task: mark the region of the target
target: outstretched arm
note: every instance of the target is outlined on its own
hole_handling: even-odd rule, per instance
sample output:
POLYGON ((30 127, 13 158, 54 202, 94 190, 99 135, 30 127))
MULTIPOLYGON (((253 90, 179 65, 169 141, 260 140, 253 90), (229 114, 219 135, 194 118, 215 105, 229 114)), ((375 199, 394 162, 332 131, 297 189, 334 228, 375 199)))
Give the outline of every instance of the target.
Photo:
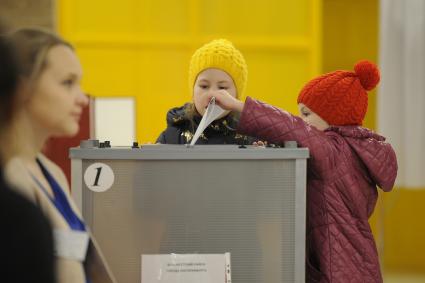
POLYGON ((299 117, 293 115, 286 111, 260 101, 248 97, 245 102, 238 126, 238 131, 245 134, 254 135, 262 139, 275 143, 282 143, 289 140, 297 141, 300 146, 309 148, 312 156, 318 157, 326 153, 327 154, 333 149, 332 140, 325 132, 319 130, 313 126, 310 126, 299 117))
POLYGON ((273 106, 251 98, 247 97, 245 103, 233 97, 223 90, 211 93, 210 96, 216 98, 216 103, 223 108, 227 110, 242 112, 238 126, 238 132, 244 134, 258 137, 260 139, 275 143, 283 143, 290 140, 297 141, 299 146, 309 148, 311 157, 311 163, 317 165, 322 161, 327 160, 336 154, 336 148, 333 144, 336 137, 330 136, 305 122, 299 117, 293 115, 288 112, 273 106))

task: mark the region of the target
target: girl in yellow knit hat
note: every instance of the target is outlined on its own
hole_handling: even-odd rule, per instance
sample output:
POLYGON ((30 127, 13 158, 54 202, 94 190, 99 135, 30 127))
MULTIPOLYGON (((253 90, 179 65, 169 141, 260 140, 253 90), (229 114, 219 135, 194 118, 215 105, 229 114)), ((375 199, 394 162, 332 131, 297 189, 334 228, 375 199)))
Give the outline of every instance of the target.
MULTIPOLYGON (((173 108, 167 112, 167 127, 157 139, 157 143, 172 144, 185 144, 190 142, 204 114, 209 102, 208 95, 221 90, 225 90, 231 95, 236 98, 240 98, 244 93, 247 81, 247 66, 244 58, 240 51, 236 49, 230 41, 223 39, 218 39, 205 44, 194 53, 191 59, 189 69, 189 87, 192 93, 193 102, 184 104, 184 106, 173 108)), ((236 134, 235 128, 237 123, 238 117, 234 112, 226 111, 205 129, 196 144, 239 144, 250 143, 251 139, 246 136, 236 134)))

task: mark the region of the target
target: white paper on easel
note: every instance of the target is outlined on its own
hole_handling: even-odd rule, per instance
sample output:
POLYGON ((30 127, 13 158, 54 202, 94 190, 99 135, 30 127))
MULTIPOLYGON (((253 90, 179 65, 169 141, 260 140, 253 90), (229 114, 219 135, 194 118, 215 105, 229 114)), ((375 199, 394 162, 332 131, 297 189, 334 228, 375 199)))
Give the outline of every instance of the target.
POLYGON ((141 273, 142 283, 224 283, 222 282, 231 283, 230 272, 230 266, 229 262, 230 256, 229 252, 224 254, 170 254, 148 255, 142 255, 142 275, 141 273))
POLYGON ((193 146, 199 138, 205 129, 209 125, 223 113, 226 111, 223 109, 215 103, 215 97, 212 97, 205 112, 199 125, 194 135, 190 144, 190 146, 193 146))

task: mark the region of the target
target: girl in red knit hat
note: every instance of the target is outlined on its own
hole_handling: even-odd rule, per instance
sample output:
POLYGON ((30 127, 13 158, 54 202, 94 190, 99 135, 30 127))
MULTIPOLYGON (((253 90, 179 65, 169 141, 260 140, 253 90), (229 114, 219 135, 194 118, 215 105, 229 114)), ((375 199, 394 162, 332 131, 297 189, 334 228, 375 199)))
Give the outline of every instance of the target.
POLYGON ((220 106, 226 109, 241 112, 241 117, 238 126, 238 132, 252 136, 256 136, 260 139, 279 144, 289 140, 296 140, 300 146, 309 148, 310 158, 308 162, 307 199, 307 227, 306 231, 307 245, 306 274, 307 282, 382 282, 377 250, 368 220, 373 212, 378 196, 377 187, 389 192, 393 187, 397 172, 397 160, 393 149, 389 143, 385 142, 385 138, 361 126, 369 104, 367 91, 374 89, 380 79, 379 71, 375 64, 367 61, 362 61, 355 64, 354 71, 337 71, 320 76, 307 83, 300 93, 297 100, 300 112, 300 117, 292 115, 288 112, 249 97, 243 103, 222 90, 210 94, 220 106))

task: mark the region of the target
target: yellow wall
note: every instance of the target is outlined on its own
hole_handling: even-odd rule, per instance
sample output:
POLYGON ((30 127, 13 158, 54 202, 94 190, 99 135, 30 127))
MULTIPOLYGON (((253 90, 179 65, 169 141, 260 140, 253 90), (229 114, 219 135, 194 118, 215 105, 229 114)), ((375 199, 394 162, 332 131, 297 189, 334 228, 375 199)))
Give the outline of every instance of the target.
POLYGON ((320 72, 321 68, 320 42, 321 20, 320 0, 268 0, 264 1, 228 0, 201 1, 193 0, 170 0, 166 1, 146 0, 124 0, 120 1, 102 0, 61 0, 58 4, 59 32, 75 45, 85 70, 84 87, 86 91, 94 96, 132 96, 136 98, 137 108, 137 138, 139 142, 153 142, 165 126, 165 115, 169 108, 181 105, 192 98, 188 88, 187 79, 188 66, 191 54, 204 43, 212 39, 224 37, 232 41, 244 54, 248 63, 249 73, 247 94, 296 112, 296 96, 303 84, 310 78, 320 72))
POLYGON ((389 270, 421 272, 425 274, 425 223, 424 216, 425 188, 418 190, 401 188, 389 194, 386 194, 382 213, 384 214, 384 231, 385 243, 384 250, 385 265, 389 270))
MULTIPOLYGON (((377 63, 378 57, 378 0, 358 0, 354 1, 348 0, 324 0, 323 5, 323 72, 328 72, 340 69, 352 70, 356 62, 361 59, 366 59, 377 63)), ((376 105, 376 91, 372 91, 369 95, 369 106, 367 115, 364 124, 366 127, 375 128, 376 105)))

